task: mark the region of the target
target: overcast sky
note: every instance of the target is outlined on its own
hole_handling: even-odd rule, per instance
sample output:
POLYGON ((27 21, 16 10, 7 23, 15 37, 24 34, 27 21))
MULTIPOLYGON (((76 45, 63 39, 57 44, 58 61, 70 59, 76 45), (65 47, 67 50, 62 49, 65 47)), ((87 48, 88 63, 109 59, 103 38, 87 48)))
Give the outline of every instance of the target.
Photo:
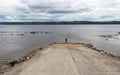
POLYGON ((0 22, 1 22, 10 21, 8 22, 15 21, 105 21, 120 20, 120 0, 0 0, 0 22))

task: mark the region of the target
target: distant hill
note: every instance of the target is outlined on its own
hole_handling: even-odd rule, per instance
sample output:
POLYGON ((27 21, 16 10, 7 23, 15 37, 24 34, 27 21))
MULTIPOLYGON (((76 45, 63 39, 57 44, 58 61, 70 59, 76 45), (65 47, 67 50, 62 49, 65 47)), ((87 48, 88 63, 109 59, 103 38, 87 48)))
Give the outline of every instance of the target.
POLYGON ((63 21, 59 21, 61 22, 0 22, 0 24, 7 25, 17 25, 15 24, 20 25, 35 25, 48 24, 120 24, 120 21, 73 21, 69 22, 63 21))

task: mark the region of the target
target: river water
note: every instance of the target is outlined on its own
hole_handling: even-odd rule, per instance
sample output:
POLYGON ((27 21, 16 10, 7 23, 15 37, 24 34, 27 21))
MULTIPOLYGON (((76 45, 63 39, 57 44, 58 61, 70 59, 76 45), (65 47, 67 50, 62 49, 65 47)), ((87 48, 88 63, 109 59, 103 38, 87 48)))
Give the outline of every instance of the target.
POLYGON ((106 40, 105 38, 101 37, 98 36, 101 35, 108 35, 115 34, 119 32, 120 32, 120 25, 0 25, 0 64, 5 63, 3 62, 9 61, 14 59, 19 58, 30 52, 35 49, 43 47, 51 43, 56 42, 65 42, 65 38, 67 38, 69 43, 86 43, 90 44, 91 43, 93 44, 99 49, 105 50, 107 52, 114 53, 112 54, 120 55, 120 40, 118 36, 118 39, 113 39, 111 38, 106 40))

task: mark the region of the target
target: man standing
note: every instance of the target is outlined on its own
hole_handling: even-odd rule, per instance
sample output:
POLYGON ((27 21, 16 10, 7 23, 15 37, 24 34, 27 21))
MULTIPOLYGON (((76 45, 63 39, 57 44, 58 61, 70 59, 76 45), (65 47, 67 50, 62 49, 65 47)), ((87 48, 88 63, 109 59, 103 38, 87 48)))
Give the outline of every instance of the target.
POLYGON ((65 40, 65 43, 69 42, 68 41, 67 37, 65 40))

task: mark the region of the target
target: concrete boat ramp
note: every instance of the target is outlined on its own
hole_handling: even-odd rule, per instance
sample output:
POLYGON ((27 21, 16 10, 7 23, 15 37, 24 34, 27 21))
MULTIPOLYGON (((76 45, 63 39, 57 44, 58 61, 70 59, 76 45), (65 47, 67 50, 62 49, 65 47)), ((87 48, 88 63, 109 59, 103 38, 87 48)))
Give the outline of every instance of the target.
POLYGON ((0 75, 120 75, 120 61, 109 56, 101 53, 85 46, 86 45, 78 44, 54 44, 50 46, 49 46, 45 49, 41 51, 38 51, 35 56, 34 56, 30 59, 22 63, 16 65, 10 69, 6 72, 0 75))

